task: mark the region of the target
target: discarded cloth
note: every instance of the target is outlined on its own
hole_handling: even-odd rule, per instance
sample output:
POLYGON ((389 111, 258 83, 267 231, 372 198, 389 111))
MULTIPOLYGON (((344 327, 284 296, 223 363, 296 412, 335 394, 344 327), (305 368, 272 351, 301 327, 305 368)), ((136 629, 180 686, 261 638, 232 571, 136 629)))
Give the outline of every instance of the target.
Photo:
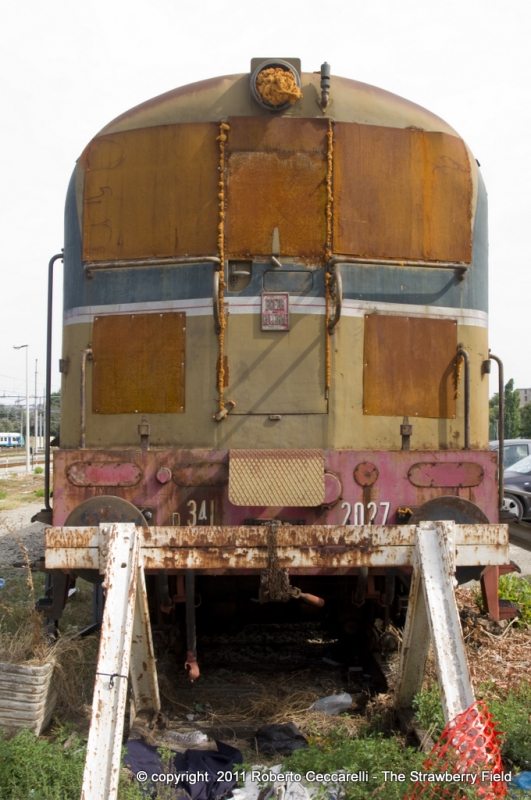
POLYGON ((268 754, 288 755, 299 749, 308 747, 308 743, 306 739, 296 726, 291 722, 286 724, 273 724, 262 727, 256 734, 255 739, 256 745, 259 751, 268 754))
POLYGON ((183 753, 175 753, 172 757, 169 765, 163 765, 156 747, 147 744, 141 740, 130 740, 125 747, 124 764, 130 769, 134 776, 143 772, 147 773, 147 780, 139 783, 143 792, 150 797, 160 784, 166 787, 175 786, 181 795, 183 788, 192 800, 217 800, 232 796, 231 790, 236 782, 232 777, 235 765, 242 763, 242 755, 240 751, 222 742, 216 742, 218 750, 188 750, 183 753), (152 775, 160 775, 165 773, 174 775, 173 780, 151 780, 152 775))

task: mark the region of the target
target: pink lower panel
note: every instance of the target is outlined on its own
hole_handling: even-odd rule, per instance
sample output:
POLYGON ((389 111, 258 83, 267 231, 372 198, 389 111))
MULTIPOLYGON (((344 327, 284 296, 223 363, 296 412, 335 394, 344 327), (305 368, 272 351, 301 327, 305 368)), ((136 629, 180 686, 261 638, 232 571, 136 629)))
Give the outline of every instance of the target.
POLYGON ((415 508, 435 497, 452 495, 467 499, 479 506, 491 522, 497 522, 497 453, 490 451, 324 451, 326 496, 324 505, 316 508, 274 508, 233 506, 228 499, 229 451, 193 450, 128 450, 116 451, 94 450, 63 450, 54 453, 54 525, 63 525, 70 512, 85 499, 101 495, 112 495, 124 498, 137 507, 151 509, 153 523, 159 525, 239 525, 251 520, 283 519, 308 524, 362 524, 372 520, 376 524, 396 524, 398 508, 415 508))

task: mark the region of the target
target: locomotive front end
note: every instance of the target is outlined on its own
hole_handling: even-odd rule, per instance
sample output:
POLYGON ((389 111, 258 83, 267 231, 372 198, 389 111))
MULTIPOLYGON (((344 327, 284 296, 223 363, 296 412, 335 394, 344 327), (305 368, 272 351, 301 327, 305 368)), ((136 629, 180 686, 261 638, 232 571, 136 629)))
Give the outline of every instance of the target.
MULTIPOLYGON (((66 204, 61 444, 54 457, 53 528, 47 532, 46 566, 56 577, 69 571, 99 583, 105 570, 99 525, 130 522, 143 529, 142 557, 154 614, 170 619, 178 603, 190 606, 199 591, 204 605, 250 616, 283 606, 283 613, 332 614, 347 633, 355 633, 377 610, 386 619, 405 610, 413 565, 414 526, 422 521, 451 520, 465 526, 456 553, 457 578, 477 577, 486 566, 507 560, 507 532, 498 523, 496 454, 488 450, 487 232, 486 195, 476 161, 459 135, 441 119, 415 104, 371 86, 331 75, 326 63, 319 73, 302 73, 297 59, 254 59, 249 74, 222 77, 179 88, 130 110, 109 124, 86 146, 72 177, 66 204)), ((196 661, 193 612, 188 621, 188 665, 196 661)))

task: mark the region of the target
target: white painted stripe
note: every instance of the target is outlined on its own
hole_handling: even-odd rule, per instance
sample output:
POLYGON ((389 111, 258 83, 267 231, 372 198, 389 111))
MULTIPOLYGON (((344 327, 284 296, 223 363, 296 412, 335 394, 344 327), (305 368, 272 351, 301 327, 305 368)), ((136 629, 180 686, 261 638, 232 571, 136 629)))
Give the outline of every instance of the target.
MULTIPOLYGON (((343 299, 342 317, 362 317, 369 313, 376 312, 404 316, 439 319, 453 319, 462 324, 487 328, 488 316, 486 312, 470 309, 459 309, 450 307, 378 302, 349 299, 343 299)), ((64 325, 78 324, 91 322, 100 315, 143 313, 185 312, 188 316, 212 316, 212 298, 200 298, 197 299, 116 304, 80 307, 67 311, 64 316, 64 325)), ((320 297, 310 297, 290 296, 290 310, 294 313, 325 315, 325 299, 320 297)), ((261 302, 260 296, 244 297, 229 297, 225 300, 230 314, 260 314, 261 302)))

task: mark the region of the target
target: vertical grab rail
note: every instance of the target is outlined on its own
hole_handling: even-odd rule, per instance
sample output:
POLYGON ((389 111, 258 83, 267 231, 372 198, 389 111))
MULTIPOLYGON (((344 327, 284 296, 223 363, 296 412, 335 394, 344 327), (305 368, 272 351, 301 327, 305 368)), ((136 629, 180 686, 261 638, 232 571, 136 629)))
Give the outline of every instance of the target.
POLYGON ((498 456, 498 471, 499 509, 503 508, 504 502, 504 444, 505 440, 504 423, 504 374, 503 363, 500 358, 491 353, 489 349, 489 358, 495 360, 498 365, 498 382, 499 394, 498 409, 499 413, 498 424, 498 437, 499 441, 498 456))
POLYGON ((465 411, 465 443, 463 449, 467 450, 470 449, 470 362, 468 352, 464 349, 462 345, 459 345, 458 350, 458 355, 464 359, 465 369, 465 395, 464 399, 465 411))
POLYGON ((64 257, 63 251, 55 255, 49 260, 48 275, 47 329, 46 373, 45 423, 45 465, 44 488, 44 510, 50 512, 52 511, 50 504, 50 442, 51 410, 51 368, 52 346, 52 317, 53 295, 53 268, 56 261, 64 257))
POLYGON ((87 348, 82 352, 81 363, 80 397, 80 448, 84 449, 86 445, 86 362, 92 358, 92 347, 90 343, 87 348))

